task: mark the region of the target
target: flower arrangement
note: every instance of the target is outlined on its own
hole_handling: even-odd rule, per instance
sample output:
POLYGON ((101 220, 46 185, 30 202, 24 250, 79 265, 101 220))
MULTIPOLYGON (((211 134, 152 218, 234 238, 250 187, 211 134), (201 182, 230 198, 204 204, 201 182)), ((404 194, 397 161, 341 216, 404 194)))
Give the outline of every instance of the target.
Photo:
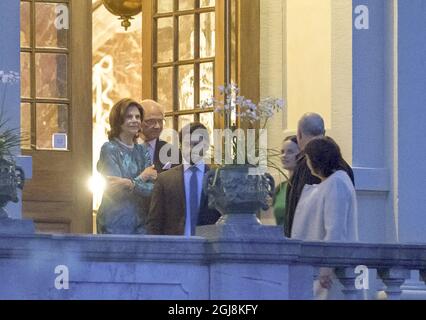
POLYGON ((200 107, 204 109, 214 107, 214 113, 222 113, 225 119, 230 119, 233 115, 235 119, 245 120, 252 124, 259 123, 259 129, 248 129, 249 132, 243 132, 234 125, 225 120, 225 130, 229 130, 233 133, 237 132, 237 134, 225 134, 225 164, 254 164, 251 159, 257 158, 257 165, 263 166, 261 171, 265 171, 267 167, 272 167, 285 176, 285 174, 281 169, 279 164, 275 163, 274 158, 278 158, 281 154, 279 150, 271 149, 267 149, 267 134, 266 129, 268 121, 278 112, 283 110, 285 105, 284 100, 270 97, 264 98, 257 104, 240 94, 240 89, 236 84, 232 83, 226 86, 219 86, 218 88, 220 95, 219 99, 212 97, 201 102, 200 107))
POLYGON ((257 104, 241 95, 239 87, 236 84, 232 83, 227 86, 219 86, 218 88, 220 95, 225 99, 217 99, 212 97, 202 102, 200 106, 202 108, 206 108, 215 107, 215 113, 222 113, 226 116, 235 113, 237 117, 243 120, 247 120, 253 123, 257 121, 261 121, 261 128, 265 129, 268 121, 275 113, 284 109, 284 100, 270 97, 264 98, 257 104))

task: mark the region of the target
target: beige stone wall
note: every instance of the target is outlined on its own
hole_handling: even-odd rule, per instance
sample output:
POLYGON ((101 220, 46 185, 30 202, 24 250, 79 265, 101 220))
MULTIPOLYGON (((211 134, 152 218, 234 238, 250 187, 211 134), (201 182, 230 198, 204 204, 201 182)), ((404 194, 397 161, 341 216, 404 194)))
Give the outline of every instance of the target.
POLYGON ((282 140, 286 135, 294 134, 297 126, 297 121, 304 112, 318 112, 324 117, 328 133, 336 139, 341 146, 346 159, 351 163, 352 157, 352 38, 351 19, 351 0, 261 0, 261 62, 260 78, 261 96, 285 97, 287 105, 287 111, 274 116, 269 125, 269 147, 279 148, 282 140))
MULTIPOLYGON (((298 119, 306 112, 317 112, 324 117, 328 134, 337 140, 342 149, 343 155, 348 162, 352 163, 352 0, 261 0, 261 26, 260 49, 261 53, 260 66, 260 87, 261 97, 283 97, 286 101, 286 110, 274 116, 270 121, 268 127, 268 147, 280 149, 283 137, 295 134, 298 119)), ((283 180, 276 172, 272 172, 278 183, 283 180)), ((273 218, 270 214, 263 221, 273 223, 273 218)))

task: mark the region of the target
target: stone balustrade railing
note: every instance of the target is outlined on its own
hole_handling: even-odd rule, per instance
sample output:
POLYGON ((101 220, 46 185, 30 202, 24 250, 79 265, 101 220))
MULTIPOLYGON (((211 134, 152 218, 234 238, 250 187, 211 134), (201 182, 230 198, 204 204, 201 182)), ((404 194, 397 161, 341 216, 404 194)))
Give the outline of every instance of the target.
POLYGON ((0 299, 206 299, 244 299, 313 299, 312 287, 315 270, 319 267, 336 267, 336 275, 344 287, 345 299, 362 299, 362 290, 357 289, 355 267, 364 266, 377 271, 378 277, 383 281, 388 299, 399 299, 401 295, 401 286, 410 275, 410 270, 419 270, 423 282, 426 278, 426 245, 315 243, 269 238, 206 238, 200 237, 186 238, 182 237, 124 236, 9 235, 0 235, 0 299))

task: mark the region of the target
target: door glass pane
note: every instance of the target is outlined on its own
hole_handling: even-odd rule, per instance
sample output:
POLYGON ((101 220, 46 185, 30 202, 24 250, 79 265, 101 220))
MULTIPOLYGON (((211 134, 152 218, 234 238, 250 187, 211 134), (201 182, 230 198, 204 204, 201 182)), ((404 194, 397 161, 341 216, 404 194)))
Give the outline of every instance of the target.
POLYGON ((20 114, 21 120, 21 148, 24 149, 31 149, 30 135, 31 133, 31 108, 29 103, 21 103, 21 110, 20 114))
POLYGON ((194 0, 180 0, 178 1, 179 5, 179 9, 180 11, 185 10, 189 10, 194 9, 194 0))
POLYGON ((36 63, 35 69, 36 71, 36 95, 40 98, 67 98, 67 56, 64 54, 40 53, 36 53, 35 57, 36 63))
POLYGON ((27 98, 29 98, 31 94, 30 71, 30 53, 23 52, 22 51, 20 55, 21 57, 21 96, 27 98))
POLYGON ((200 7, 214 7, 215 5, 215 0, 201 0, 200 3, 200 7))
POLYGON ((194 15, 185 15, 179 17, 179 59, 182 60, 192 59, 194 56, 194 15))
MULTIPOLYGON (((178 143, 178 141, 176 142, 173 141, 173 137, 169 134, 166 135, 166 131, 169 131, 167 130, 163 130, 163 132, 159 139, 161 139, 168 142, 169 143, 174 144, 178 143)), ((164 129, 168 129, 172 130, 173 128, 173 117, 171 116, 169 117, 165 117, 165 120, 164 129)))
POLYGON ((166 112, 173 112, 173 67, 167 67, 165 68, 159 68, 157 71, 157 101, 164 106, 166 112))
POLYGON ((68 9, 66 4, 62 3, 36 3, 35 17, 36 19, 36 47, 67 48, 68 26, 66 21, 68 18, 65 13, 68 9), (57 9, 58 13, 55 13, 57 9))
POLYGON ((157 12, 159 13, 163 13, 172 12, 173 10, 173 0, 158 0, 157 3, 157 12))
POLYGON ((21 20, 20 27, 20 35, 21 47, 30 47, 31 35, 31 20, 30 3, 28 2, 21 2, 20 5, 20 22, 21 20))
POLYGON ((213 57, 215 54, 215 12, 207 13, 200 14, 200 57, 202 58, 209 57, 213 57))
POLYGON ((164 18, 158 19, 157 42, 157 62, 161 63, 162 62, 169 62, 173 61, 173 18, 164 18))
POLYGON ((133 18, 131 27, 126 31, 119 23, 115 23, 116 17, 102 5, 93 12, 92 19, 93 24, 92 29, 92 71, 94 122, 94 140, 96 140, 96 145, 100 148, 106 138, 106 120, 113 103, 125 97, 130 97, 138 101, 142 100, 142 15, 138 15, 133 18))
POLYGON ((179 67, 179 79, 178 83, 179 93, 179 109, 182 110, 194 109, 194 70, 193 65, 185 65, 179 67))
POLYGON ((209 150, 211 155, 214 153, 212 153, 214 144, 213 136, 214 122, 214 113, 212 112, 207 112, 209 113, 204 113, 200 114, 200 122, 206 126, 209 134, 210 146, 211 146, 209 150))
POLYGON ((201 102, 206 100, 210 98, 214 95, 214 66, 213 62, 209 63, 206 63, 200 64, 200 100, 201 102))
POLYGON ((182 128, 184 126, 192 122, 194 122, 194 115, 185 115, 183 116, 179 116, 178 119, 178 129, 179 133, 182 128))
POLYGON ((36 109, 36 145, 37 149, 67 149, 67 143, 66 138, 68 135, 68 105, 52 104, 37 104, 36 109))

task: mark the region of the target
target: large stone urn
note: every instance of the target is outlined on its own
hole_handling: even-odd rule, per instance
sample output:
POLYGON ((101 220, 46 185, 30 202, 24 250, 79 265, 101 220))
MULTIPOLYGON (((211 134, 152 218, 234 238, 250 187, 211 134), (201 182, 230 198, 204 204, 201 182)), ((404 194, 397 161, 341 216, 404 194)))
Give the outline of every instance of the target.
MULTIPOLYGON (((248 165, 227 165, 211 171, 206 175, 204 182, 204 190, 206 190, 208 197, 209 208, 218 210, 222 216, 215 226, 200 227, 196 230, 198 235, 210 237, 225 237, 229 236, 234 237, 259 236, 263 237, 271 231, 271 229, 265 230, 256 215, 261 209, 266 210, 271 206, 275 188, 274 181, 271 175, 267 173, 259 174, 254 166, 248 165)), ((282 231, 277 231, 274 236, 282 236, 282 231)))
POLYGON ((7 203, 11 201, 15 203, 19 201, 18 196, 17 189, 23 189, 25 179, 23 170, 13 162, 0 157, 0 218, 8 218, 8 215, 4 208, 7 204, 7 203))
POLYGON ((18 203, 18 189, 23 189, 25 179, 23 170, 12 161, 0 157, 0 234, 31 234, 35 232, 34 222, 30 220, 16 219, 11 219, 5 209, 6 205, 10 202, 18 203))

